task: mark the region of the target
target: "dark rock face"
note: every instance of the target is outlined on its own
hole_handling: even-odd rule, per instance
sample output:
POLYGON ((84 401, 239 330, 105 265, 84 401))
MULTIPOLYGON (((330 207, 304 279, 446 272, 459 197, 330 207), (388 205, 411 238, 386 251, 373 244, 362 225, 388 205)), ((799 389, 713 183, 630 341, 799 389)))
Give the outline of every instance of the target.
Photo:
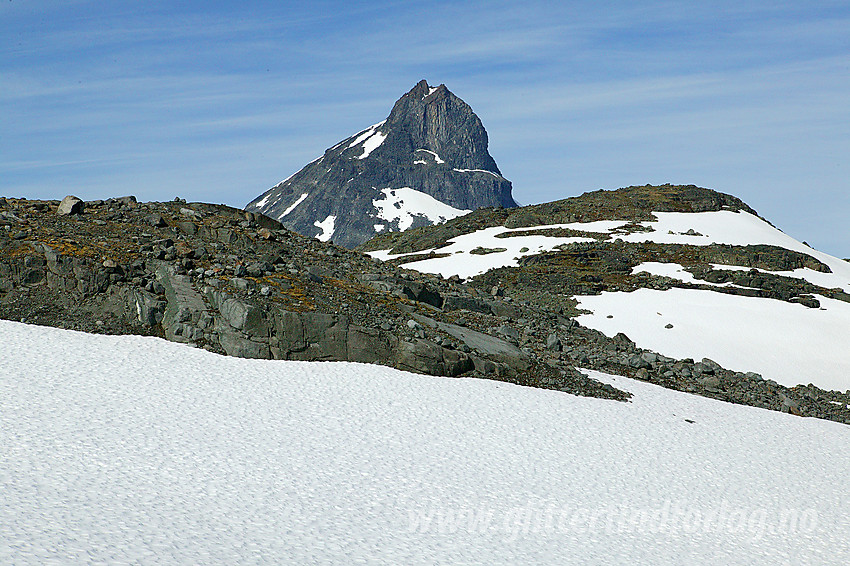
POLYGON ((291 177, 265 192, 246 206, 246 210, 258 212, 277 219, 289 229, 352 249, 379 233, 434 224, 460 213, 445 209, 426 214, 426 210, 442 203, 462 212, 484 207, 515 207, 510 182, 504 178, 488 151, 488 137, 482 123, 469 106, 443 86, 431 87, 423 80, 396 102, 386 120, 340 142, 291 177), (401 189, 405 188, 424 193, 426 197, 401 189), (440 202, 430 204, 430 197, 440 202))

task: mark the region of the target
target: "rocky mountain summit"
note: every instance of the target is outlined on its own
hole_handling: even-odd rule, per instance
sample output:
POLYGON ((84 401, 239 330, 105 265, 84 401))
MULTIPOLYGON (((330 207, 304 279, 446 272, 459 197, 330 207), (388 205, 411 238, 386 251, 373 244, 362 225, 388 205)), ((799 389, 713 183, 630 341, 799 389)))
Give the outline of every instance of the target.
MULTIPOLYGON (((275 220, 253 212, 197 202, 139 203, 131 196, 104 201, 0 199, 0 318, 98 333, 151 335, 232 356, 288 360, 369 362, 432 375, 497 379, 576 394, 627 400, 628 394, 584 376, 576 368, 593 368, 723 400, 850 423, 850 394, 811 386, 785 387, 765 376, 726 369, 712 360, 675 359, 641 347, 624 334, 609 336, 579 323, 576 302, 552 285, 595 290, 627 285, 670 286, 676 283, 656 276, 629 278, 627 266, 638 259, 616 247, 616 242, 600 242, 599 250, 564 248, 561 268, 543 255, 516 268, 505 268, 466 280, 423 273, 286 230, 275 220)), ((809 259, 769 250, 724 249, 715 252, 728 259, 742 253, 750 260, 773 266, 819 265, 809 259)), ((705 206, 718 197, 727 207, 737 202, 698 190, 682 201, 683 191, 661 187, 645 206, 654 209, 664 193, 670 206, 705 206)), ((507 220, 511 211, 488 208, 466 218, 469 226, 507 220)), ((800 293, 766 277, 761 288, 793 300, 800 293)), ((560 204, 564 215, 578 214, 596 195, 560 204)), ((459 220, 429 230, 460 231, 459 220)), ((620 215, 645 214, 624 203, 620 215)), ((538 209, 518 209, 521 221, 538 209)))
POLYGON ((442 85, 431 87, 423 80, 396 102, 387 119, 343 140, 325 151, 324 155, 250 202, 245 209, 277 219, 288 229, 348 248, 361 244, 377 234, 437 223, 481 207, 515 207, 510 182, 504 178, 488 150, 488 136, 481 121, 468 105, 442 85))

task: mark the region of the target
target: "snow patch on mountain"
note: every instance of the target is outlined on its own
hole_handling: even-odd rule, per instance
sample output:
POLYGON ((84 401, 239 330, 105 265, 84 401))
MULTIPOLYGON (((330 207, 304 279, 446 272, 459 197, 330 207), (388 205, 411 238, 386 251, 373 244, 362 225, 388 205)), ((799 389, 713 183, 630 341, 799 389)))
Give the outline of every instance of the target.
POLYGON ((356 136, 354 140, 347 146, 347 150, 363 143, 363 153, 356 158, 358 159, 364 159, 370 155, 375 149, 381 145, 388 135, 377 130, 387 121, 383 121, 371 126, 356 136))
POLYGON ((627 404, 484 380, 428 377, 368 364, 267 361, 227 357, 150 337, 91 335, 0 320, 0 556, 7 564, 158 563, 221 563, 331 564, 348 563, 423 564, 786 564, 846 565, 850 551, 850 524, 846 519, 846 464, 850 459, 850 426, 716 401, 594 371, 588 374, 634 394, 627 404))
POLYGON ((659 221, 640 223, 644 226, 653 228, 654 232, 637 232, 626 235, 613 235, 617 239, 629 242, 646 242, 699 245, 724 244, 745 246, 756 244, 772 245, 809 255, 828 266, 833 273, 822 273, 807 269, 800 269, 790 272, 777 272, 777 274, 800 278, 825 288, 840 288, 850 293, 850 263, 812 248, 785 234, 760 218, 747 212, 716 211, 696 213, 653 212, 659 221), (691 229, 699 235, 686 235, 691 229))
POLYGON ((481 169, 465 169, 455 168, 452 170, 459 172, 479 172, 489 174, 499 178, 502 176, 492 171, 481 169))
POLYGON ((374 124, 368 128, 357 134, 353 141, 347 146, 347 150, 354 147, 373 135, 378 128, 386 122, 383 121, 376 124, 374 124))
POLYGON ((292 204, 288 207, 280 214, 279 219, 283 218, 293 211, 296 207, 308 197, 308 193, 302 193, 302 195, 292 204))
POLYGON ((652 212, 659 220, 640 222, 641 226, 651 228, 653 232, 637 232, 625 235, 618 235, 617 239, 629 242, 653 242, 663 244, 685 244, 696 245, 727 244, 731 245, 768 244, 792 249, 802 244, 783 234, 760 218, 745 211, 734 212, 727 210, 696 213, 668 212, 652 212))
POLYGON ((400 188, 386 188, 381 190, 383 197, 372 201, 378 212, 377 217, 389 222, 398 221, 399 230, 405 230, 411 226, 415 218, 419 216, 424 216, 432 223, 442 223, 449 219, 469 213, 470 210, 457 209, 438 200, 425 193, 413 189, 408 187, 400 188))
MULTIPOLYGON (((425 149, 417 149, 416 152, 424 152, 429 154, 433 156, 437 164, 442 164, 446 162, 435 152, 425 149)), ((424 161, 420 160, 421 161, 416 161, 416 163, 425 163, 424 161)))
POLYGON ((370 155, 375 149, 381 145, 386 138, 386 134, 380 132, 376 132, 366 140, 363 144, 363 153, 357 159, 364 159, 370 155))
POLYGON ((256 203, 256 206, 259 207, 265 206, 269 201, 272 196, 274 196, 274 192, 269 192, 268 194, 263 197, 260 201, 256 203))
POLYGON ((700 245, 719 244, 740 245, 763 244, 776 246, 810 255, 829 266, 835 274, 842 273, 842 278, 850 278, 850 264, 806 245, 785 234, 757 216, 744 211, 716 211, 696 213, 652 212, 658 218, 657 222, 644 222, 640 225, 652 228, 653 232, 637 232, 626 235, 617 235, 616 238, 629 242, 647 242, 700 245), (687 235, 688 230, 693 230, 697 235, 687 235))
POLYGON ((314 225, 323 231, 319 234, 315 237, 321 241, 326 242, 330 240, 334 233, 336 216, 332 215, 328 215, 322 222, 316 221, 314 225))
POLYGON ((819 309, 772 299, 740 296, 703 290, 673 288, 665 291, 639 289, 633 292, 607 292, 594 296, 577 296, 579 307, 592 312, 577 318, 580 323, 612 336, 622 331, 640 346, 677 359, 690 358, 697 360, 707 357, 732 370, 758 372, 788 387, 811 382, 821 388, 845 391, 850 389, 850 358, 847 346, 847 332, 850 327, 850 303, 818 296, 821 305, 819 309))

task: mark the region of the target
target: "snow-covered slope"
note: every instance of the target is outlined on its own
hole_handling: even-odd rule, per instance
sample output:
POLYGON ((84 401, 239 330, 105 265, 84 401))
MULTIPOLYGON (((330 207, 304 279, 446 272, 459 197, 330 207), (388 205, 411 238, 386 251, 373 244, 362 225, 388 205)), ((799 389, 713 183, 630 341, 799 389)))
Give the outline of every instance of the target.
MULTIPOLYGON (((757 372, 787 386, 812 383, 824 389, 850 390, 850 303, 816 295, 821 306, 818 310, 777 300, 716 293, 704 290, 675 288, 665 291, 643 289, 633 292, 606 292, 601 295, 578 296, 580 308, 591 311, 578 319, 581 323, 611 336, 623 331, 639 346, 676 358, 711 359, 732 370, 757 372)), ((826 289, 838 289, 850 294, 850 263, 813 249, 787 235, 749 212, 718 211, 695 213, 653 212, 657 220, 638 224, 649 231, 624 231, 624 221, 602 221, 541 226, 535 230, 560 228, 607 235, 612 239, 631 243, 686 244, 700 246, 723 244, 740 246, 766 244, 805 254, 828 266, 830 273, 804 268, 788 271, 766 271, 762 273, 802 279, 826 289)), ((473 277, 494 268, 516 266, 520 257, 552 250, 564 244, 593 240, 540 235, 516 236, 530 228, 512 229, 495 226, 453 238, 448 246, 431 250, 441 256, 405 263, 404 267, 445 276, 473 277), (477 247, 490 253, 469 255, 477 247), (496 237, 511 232, 512 238, 496 237)), ((633 272, 647 272, 701 285, 713 284, 696 280, 678 264, 650 262, 635 267, 633 272)), ((383 260, 398 258, 385 250, 370 253, 383 260)), ((714 265, 719 269, 750 269, 738 266, 714 265)), ((727 283, 715 287, 736 287, 727 283)))
MULTIPOLYGON (((697 213, 652 212, 659 220, 636 223, 652 231, 625 233, 621 231, 627 222, 609 220, 535 226, 534 230, 562 228, 600 234, 610 234, 612 239, 635 243, 650 242, 669 244, 707 245, 712 244, 748 245, 759 244, 772 245, 807 254, 829 266, 833 274, 825 274, 807 270, 800 270, 793 274, 821 286, 841 288, 850 293, 850 263, 813 249, 785 234, 760 218, 747 212, 716 211, 697 213)), ((432 251, 449 256, 410 262, 402 266, 428 273, 437 273, 447 277, 454 275, 469 277, 500 267, 515 266, 517 256, 534 254, 555 249, 562 244, 590 240, 583 238, 566 238, 534 235, 499 238, 500 234, 528 231, 532 228, 511 229, 496 227, 476 231, 452 239, 447 247, 410 254, 418 255, 432 251), (486 254, 486 261, 470 265, 469 258, 463 256, 476 247, 496 249, 507 248, 499 253, 486 254)), ((381 259, 403 258, 405 254, 391 255, 387 249, 368 253, 381 259)), ((792 273, 777 272, 784 276, 792 273)))
POLYGON ((740 372, 755 371, 788 387, 812 383, 823 389, 845 391, 850 387, 850 303, 819 297, 821 307, 817 309, 771 299, 738 296, 702 290, 673 288, 665 291, 639 289, 631 293, 604 293, 600 295, 580 297, 579 306, 592 312, 577 319, 582 324, 599 330, 610 336, 623 331, 639 346, 657 351, 674 358, 712 359, 724 367, 740 372))
POLYGON ((377 366, 343 363, 274 362, 223 357, 153 338, 96 336, 0 320, 0 564, 174 563, 403 564, 846 564, 850 558, 850 527, 846 487, 850 429, 843 425, 719 402, 617 377, 595 375, 635 394, 630 403, 594 399, 488 381, 424 377, 377 366))

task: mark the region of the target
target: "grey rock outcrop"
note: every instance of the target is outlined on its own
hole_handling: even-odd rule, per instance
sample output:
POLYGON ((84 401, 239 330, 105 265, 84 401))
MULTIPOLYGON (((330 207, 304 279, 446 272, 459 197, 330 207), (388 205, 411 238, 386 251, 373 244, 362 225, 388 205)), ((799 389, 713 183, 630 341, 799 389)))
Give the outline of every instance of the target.
POLYGON ((511 192, 511 182, 505 179, 488 151, 488 137, 481 121, 468 105, 442 85, 431 88, 424 79, 397 101, 386 120, 342 141, 326 151, 323 156, 250 202, 245 208, 280 220, 289 229, 352 249, 376 234, 438 223, 441 217, 427 214, 417 204, 405 201, 406 192, 398 189, 411 188, 458 210, 471 210, 483 207, 516 207, 511 192))

